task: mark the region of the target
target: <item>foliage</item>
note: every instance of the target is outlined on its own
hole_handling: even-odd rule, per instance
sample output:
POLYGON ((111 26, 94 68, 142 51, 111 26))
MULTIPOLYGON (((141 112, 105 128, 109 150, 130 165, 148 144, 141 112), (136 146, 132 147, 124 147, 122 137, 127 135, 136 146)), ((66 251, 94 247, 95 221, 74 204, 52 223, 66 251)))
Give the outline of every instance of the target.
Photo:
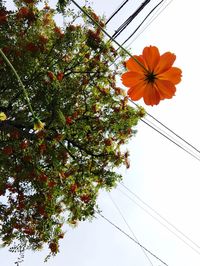
MULTIPOLYGON (((119 54, 108 41, 104 39, 101 30, 86 21, 79 24, 74 24, 80 17, 69 9, 65 11, 68 23, 62 28, 58 27, 54 20, 55 11, 46 4, 40 10, 37 5, 38 1, 30 0, 15 0, 17 11, 8 11, 1 2, 0 17, 0 47, 3 52, 0 56, 0 113, 3 118, 0 122, 0 195, 2 202, 0 206, 0 236, 4 246, 10 246, 12 251, 18 251, 27 249, 38 250, 46 243, 49 247, 51 254, 56 254, 59 250, 59 240, 65 235, 62 228, 65 221, 74 226, 79 222, 93 217, 97 208, 96 201, 100 189, 112 189, 122 177, 116 172, 116 168, 124 164, 129 168, 128 153, 123 151, 122 146, 134 135, 137 122, 144 113, 142 109, 138 108, 134 109, 128 105, 128 99, 123 90, 116 85, 116 75, 120 74, 123 67, 122 63, 112 64, 119 54), (18 79, 3 55, 8 59, 18 75, 18 79)), ((104 26, 103 21, 89 8, 90 13, 104 26)))

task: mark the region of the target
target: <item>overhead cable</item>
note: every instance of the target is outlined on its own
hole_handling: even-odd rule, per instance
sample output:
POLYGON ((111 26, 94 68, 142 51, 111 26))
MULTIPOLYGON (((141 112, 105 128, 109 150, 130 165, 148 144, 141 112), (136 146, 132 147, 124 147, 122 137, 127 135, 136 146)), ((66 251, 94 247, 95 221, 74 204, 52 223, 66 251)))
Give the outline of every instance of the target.
POLYGON ((161 10, 160 9, 161 9, 161 7, 157 10, 157 14, 155 14, 155 16, 151 18, 149 22, 145 26, 142 30, 131 42, 128 46, 127 48, 142 34, 150 25, 166 8, 174 1, 172 0, 161 10), (160 10, 160 12, 158 11, 160 10))
POLYGON ((106 22, 105 24, 107 25, 114 16, 122 9, 129 0, 124 0, 120 6, 115 10, 117 11, 114 11, 114 12, 109 18, 106 22))
POLYGON ((130 17, 118 28, 112 36, 114 38, 118 37, 121 33, 133 20, 143 9, 151 0, 147 0, 143 2, 130 17))
POLYGON ((199 255, 200 255, 200 246, 196 243, 189 237, 180 230, 175 226, 159 213, 137 195, 135 193, 122 183, 119 184, 135 197, 145 206, 155 214, 161 219, 161 221, 155 216, 151 214, 148 210, 143 207, 125 193, 122 191, 118 189, 118 190, 144 211, 160 224, 164 227, 174 235, 180 240, 194 251, 199 255), (195 248, 191 245, 192 243, 196 248, 195 248), (183 237, 181 237, 177 234, 179 234, 183 237), (172 230, 171 228, 170 230, 170 227, 174 229, 172 230), (161 222, 164 221, 165 223, 161 222), (166 225, 167 223, 168 225, 168 226, 166 225), (174 230, 175 230, 175 232, 173 231, 174 230), (189 241, 189 243, 188 242, 186 241, 189 241))
POLYGON ((148 249, 138 242, 128 234, 115 224, 107 218, 102 214, 99 212, 97 212, 99 216, 100 216, 114 227, 130 239, 136 244, 142 248, 148 253, 163 264, 167 266, 170 266, 166 263, 161 259, 153 253, 148 249))
MULTIPOLYGON (((134 233, 132 229, 126 220, 119 207, 113 199, 109 193, 108 194, 113 204, 117 210, 124 221, 126 225, 132 234, 135 240, 139 243, 139 241, 134 233)), ((149 257, 143 248, 142 249, 141 247, 142 251, 149 262, 152 266, 153 266, 153 264, 149 257)))
POLYGON ((165 0, 160 1, 153 9, 152 7, 152 9, 146 16, 138 26, 133 32, 130 36, 129 34, 129 37, 121 44, 123 45, 135 34, 146 20, 154 11, 157 7, 161 5, 165 0))
POLYGON ((200 161, 200 157, 198 157, 198 156, 194 154, 186 148, 182 146, 182 145, 178 143, 170 137, 166 135, 166 133, 161 132, 161 130, 156 128, 153 124, 152 126, 148 121, 147 123, 147 120, 141 118, 140 120, 145 124, 147 125, 155 131, 167 139, 178 147, 182 149, 184 151, 190 155, 194 158, 198 160, 199 161, 200 161))

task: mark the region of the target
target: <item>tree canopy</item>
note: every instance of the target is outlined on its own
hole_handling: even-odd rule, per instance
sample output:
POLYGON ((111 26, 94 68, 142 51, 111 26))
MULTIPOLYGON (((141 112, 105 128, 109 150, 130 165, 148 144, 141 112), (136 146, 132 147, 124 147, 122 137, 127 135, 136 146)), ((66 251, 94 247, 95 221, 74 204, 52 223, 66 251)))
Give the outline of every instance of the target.
MULTIPOLYGON (((135 127, 144 113, 143 108, 134 108, 129 105, 126 93, 116 84, 116 78, 124 68, 124 57, 104 36, 101 30, 97 25, 93 25, 87 18, 72 10, 69 4, 65 0, 65 15, 62 14, 62 10, 55 10, 42 1, 26 0, 15 0, 16 11, 7 10, 4 3, 0 4, 0 113, 0 180, 0 236, 4 246, 9 246, 11 251, 22 251, 27 249, 40 250, 44 244, 48 245, 51 254, 56 254, 59 250, 59 240, 64 237, 63 226, 64 222, 75 226, 80 221, 92 218, 98 209, 97 202, 98 193, 102 189, 111 190, 123 178, 116 169, 123 165, 129 168, 128 153, 123 147, 135 133, 135 127), (65 16, 65 23, 61 28, 55 21, 55 14, 65 16), (121 58, 121 62, 114 63, 117 57, 121 58), (39 9, 38 2, 43 5, 39 9)), ((105 23, 103 19, 96 15, 90 7, 85 7, 91 16, 104 28, 105 23)))

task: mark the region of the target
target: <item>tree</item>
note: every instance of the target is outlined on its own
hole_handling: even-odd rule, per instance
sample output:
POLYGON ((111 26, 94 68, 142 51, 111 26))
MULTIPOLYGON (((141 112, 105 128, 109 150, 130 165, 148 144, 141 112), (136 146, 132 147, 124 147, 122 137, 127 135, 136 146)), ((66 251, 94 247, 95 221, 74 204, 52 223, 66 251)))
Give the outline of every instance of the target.
MULTIPOLYGON (((46 4, 39 10, 36 0, 15 0, 17 11, 8 11, 2 2, 0 8, 0 90, 1 94, 0 103, 0 154, 0 196, 2 200, 0 207, 0 236, 3 242, 3 246, 9 246, 12 252, 26 249, 39 250, 45 243, 49 246, 51 254, 56 254, 59 250, 59 240, 65 235, 61 228, 65 222, 75 226, 79 222, 93 217, 98 207, 96 203, 99 191, 104 188, 110 190, 121 180, 122 176, 116 172, 117 168, 124 164, 129 168, 128 153, 121 148, 135 133, 135 127, 144 113, 143 108, 133 108, 128 105, 128 99, 123 90, 116 85, 116 76, 120 74, 123 68, 124 57, 104 37, 99 27, 90 23, 85 17, 73 12, 68 4, 65 14, 67 21, 65 27, 59 28, 53 17, 60 12, 54 10, 46 4), (114 63, 117 56, 121 56, 121 63, 114 63)), ((91 8, 87 8, 87 12, 104 28, 104 21, 93 12, 91 8)))

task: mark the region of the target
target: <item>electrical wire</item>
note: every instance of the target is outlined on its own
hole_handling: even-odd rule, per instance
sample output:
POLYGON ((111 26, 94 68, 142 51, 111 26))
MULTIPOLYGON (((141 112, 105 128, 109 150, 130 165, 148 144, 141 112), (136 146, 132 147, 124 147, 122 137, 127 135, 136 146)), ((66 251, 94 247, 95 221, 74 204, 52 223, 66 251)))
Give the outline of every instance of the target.
MULTIPOLYGON (((148 23, 147 25, 146 23, 146 25, 143 29, 132 41, 126 48, 129 49, 127 48, 131 46, 129 45, 132 45, 135 40, 145 31, 156 18, 173 2, 173 0, 172 0, 161 10, 160 11, 157 15, 155 13, 155 15, 148 23)), ((157 13, 159 11, 158 9, 157 13)))
MULTIPOLYGON (((173 142, 180 148, 187 152, 189 154, 195 157, 196 160, 200 159, 200 155, 196 154, 196 150, 198 150, 194 147, 195 150, 191 149, 193 146, 182 138, 180 136, 180 140, 178 137, 177 139, 173 137, 179 136, 175 133, 172 135, 171 135, 166 131, 165 131, 156 125, 151 121, 149 120, 145 117, 144 121, 141 122, 143 122, 153 129, 157 129, 154 131, 156 131, 161 134, 165 136, 164 137, 173 142), (186 147, 188 146, 184 144, 187 143, 189 144, 187 145, 191 147, 186 147), (183 143, 180 142, 183 141, 183 143)), ((171 132, 171 130, 168 131, 171 132)))
POLYGON ((145 206, 154 213, 157 217, 153 215, 146 209, 139 204, 132 198, 126 194, 126 193, 119 189, 118 190, 144 211, 155 220, 169 231, 185 244, 189 247, 199 255, 200 255, 200 246, 196 243, 189 237, 180 230, 165 218, 148 204, 137 195, 135 193, 122 183, 119 184, 131 194, 135 197, 145 206), (187 242, 188 241, 196 247, 197 248, 195 248, 187 242), (157 218, 158 217, 163 221, 167 224, 165 224, 157 218), (180 237, 177 233, 179 233, 182 237, 180 237), (177 232, 176 234, 173 230, 174 230, 177 232), (170 230, 170 227, 174 229, 172 230, 171 228, 170 230), (168 224, 169 226, 165 225, 168 224), (186 238, 187 240, 187 241, 185 240, 186 238))
POLYGON ((124 0, 121 4, 116 10, 115 12, 114 10, 114 12, 108 19, 105 24, 106 26, 114 16, 122 9, 129 0, 124 0))
MULTIPOLYGON (((110 198, 113 204, 119 213, 126 225, 132 234, 135 240, 139 243, 139 241, 135 234, 134 233, 132 229, 126 220, 119 207, 113 199, 109 193, 108 194, 108 195, 110 198)), ((149 262, 152 266, 153 266, 153 264, 149 257, 143 248, 142 249, 141 247, 142 251, 149 262)))
MULTIPOLYGON (((128 40, 132 38, 135 33, 136 33, 146 20, 157 7, 162 4, 164 0, 163 0, 159 2, 147 15, 143 20, 133 32, 121 45, 123 46, 128 40)), ((138 36, 125 48, 129 49, 128 48, 140 35, 153 21, 152 19, 149 24, 148 22, 148 25, 144 28, 142 32, 138 34, 138 36)), ((111 65, 117 61, 120 57, 121 56, 118 56, 111 65)), ((165 8, 161 10, 161 11, 158 15, 162 12, 163 12, 163 11, 166 7, 165 8)), ((121 48, 119 46, 116 51, 117 51, 121 48)), ((168 5, 173 1, 174 0, 171 0, 171 1, 168 5)), ((159 9, 160 9, 163 7, 161 6, 159 9)))
POLYGON ((152 256, 163 264, 167 266, 170 266, 166 263, 161 259, 153 253, 148 249, 138 242, 127 233, 124 231, 119 227, 107 218, 102 214, 99 212, 97 212, 99 216, 100 216, 110 224, 126 236, 130 239, 136 244, 139 246, 152 256))
POLYGON ((121 44, 124 45, 128 40, 129 42, 130 37, 131 39, 132 37, 139 29, 150 15, 154 12, 156 8, 162 4, 165 0, 160 1, 153 9, 152 7, 152 9, 146 16, 138 26, 133 32, 130 36, 129 34, 129 37, 121 44))
POLYGON ((143 9, 148 3, 150 3, 151 0, 146 0, 146 1, 142 3, 130 17, 126 20, 125 21, 115 32, 112 36, 114 38, 118 37, 125 29, 133 20, 143 9))
POLYGON ((181 145, 175 141, 171 138, 166 135, 166 132, 165 134, 163 133, 154 126, 149 123, 144 119, 140 119, 142 122, 150 127, 155 131, 167 139, 178 147, 180 148, 184 151, 190 155, 194 158, 198 160, 199 162, 200 160, 200 158, 199 157, 195 155, 187 149, 185 148, 181 145))

